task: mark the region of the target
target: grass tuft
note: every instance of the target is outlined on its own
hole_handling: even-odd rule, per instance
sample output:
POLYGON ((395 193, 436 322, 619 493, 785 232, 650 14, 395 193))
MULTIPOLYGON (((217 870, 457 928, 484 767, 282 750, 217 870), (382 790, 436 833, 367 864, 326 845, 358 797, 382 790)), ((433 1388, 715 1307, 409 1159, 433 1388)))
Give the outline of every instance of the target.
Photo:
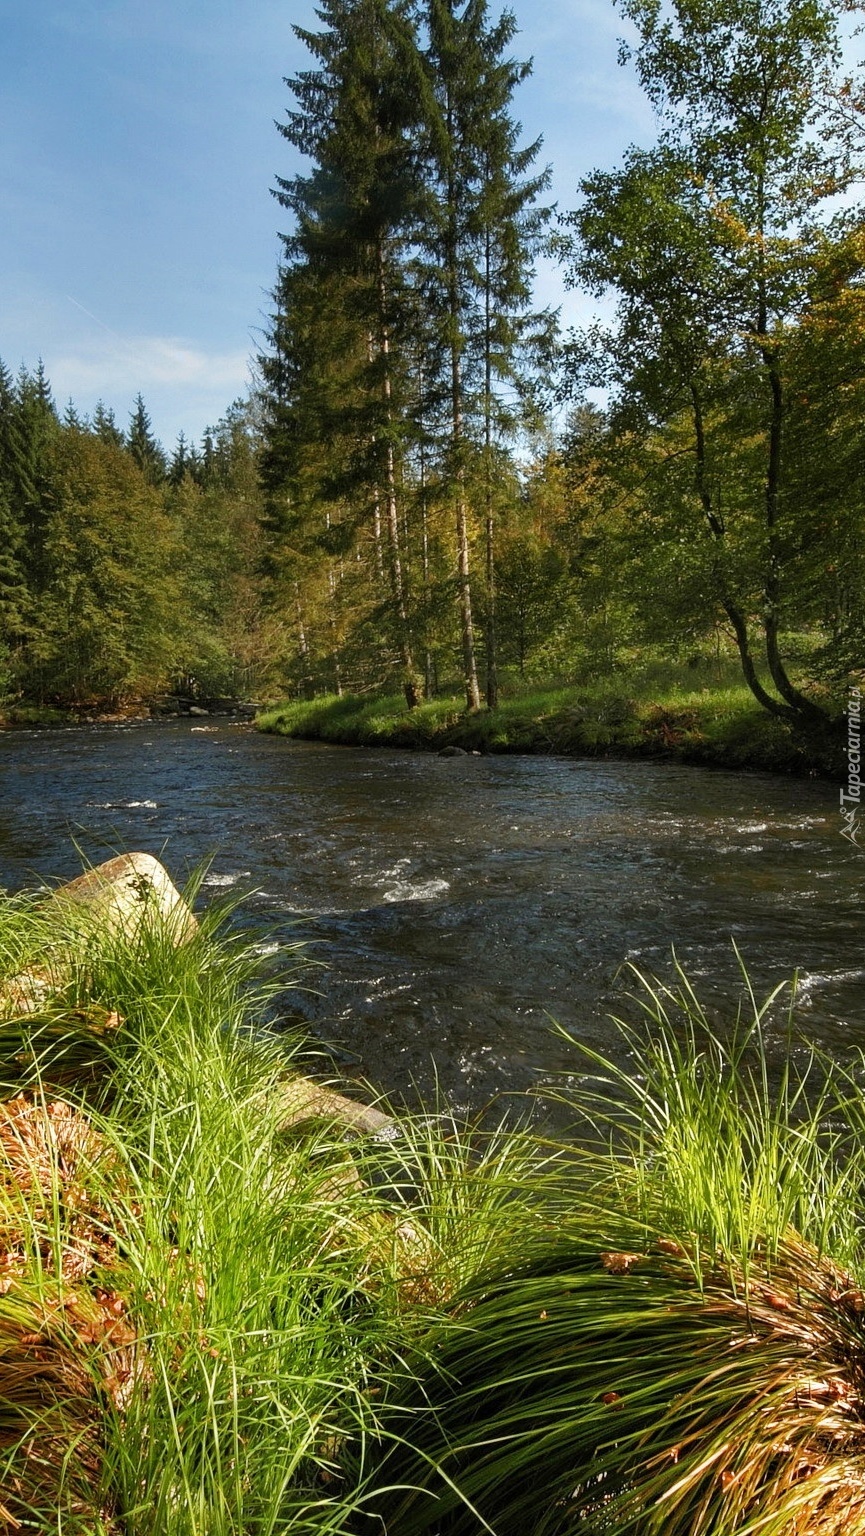
POLYGON ((682 971, 670 987, 638 977, 644 1022, 625 1031, 631 1065, 623 1070, 574 1042, 584 1069, 569 1097, 586 1146, 545 1145, 520 1130, 484 1131, 439 1113, 404 1119, 393 1139, 351 1139, 327 1119, 285 1123, 285 1079, 300 1063, 298 1043, 273 1031, 273 997, 248 946, 206 913, 186 944, 153 914, 133 932, 111 931, 63 902, 0 900, 0 1362, 0 1529, 76 1536, 373 1536, 478 1536, 731 1536, 865 1536, 865 1256, 862 1248, 865 1135, 864 1061, 841 1068, 796 1041, 790 1019, 786 1053, 777 1048, 777 995, 760 1002, 745 983, 743 1009, 724 1029, 713 1023, 682 971))
POLYGON ((729 1536, 729 1532, 834 1536, 865 1531, 865 1265, 862 1244, 862 1193, 865 1183, 862 1071, 843 1069, 794 1044, 779 1065, 767 1044, 767 1021, 778 994, 758 1003, 746 982, 744 1007, 724 1033, 713 1027, 683 972, 670 988, 641 978, 643 1028, 625 1028, 631 1066, 621 1068, 574 1042, 588 1071, 569 1103, 594 1149, 559 1172, 561 1201, 554 1224, 533 1223, 518 1252, 492 1263, 454 1296, 447 1322, 392 1385, 365 1491, 370 1532, 378 1521, 401 1536, 455 1536, 633 1532, 651 1536, 729 1536))

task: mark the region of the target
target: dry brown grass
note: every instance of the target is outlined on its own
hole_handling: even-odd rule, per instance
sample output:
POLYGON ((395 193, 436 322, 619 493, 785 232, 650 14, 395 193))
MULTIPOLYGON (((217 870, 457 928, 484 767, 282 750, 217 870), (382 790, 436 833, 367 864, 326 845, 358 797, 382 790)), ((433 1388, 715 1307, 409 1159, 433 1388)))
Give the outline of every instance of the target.
POLYGON ((111 1153, 85 1114, 67 1101, 20 1093, 0 1107, 0 1532, 55 1529, 62 1514, 70 1531, 110 1531, 111 1523, 101 1495, 101 1423, 107 1408, 124 1405, 137 1369, 136 1333, 128 1322, 115 1234, 94 1189, 111 1171, 111 1153))

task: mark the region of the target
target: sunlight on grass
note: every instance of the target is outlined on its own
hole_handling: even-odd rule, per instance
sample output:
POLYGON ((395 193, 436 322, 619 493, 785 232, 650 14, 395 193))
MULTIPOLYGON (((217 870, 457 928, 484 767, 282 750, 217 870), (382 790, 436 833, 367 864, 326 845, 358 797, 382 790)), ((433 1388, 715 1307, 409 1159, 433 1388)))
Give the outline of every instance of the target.
MULTIPOLYGON (((793 1017, 779 1024, 780 998, 755 999, 744 975, 739 1015, 714 1025, 683 971, 667 987, 634 973, 642 1021, 624 1025, 627 1069, 572 1041, 575 1067, 557 1093, 571 1108, 580 1143, 550 1143, 517 1127, 483 1132, 440 1111, 401 1120, 395 1137, 354 1139, 328 1120, 285 1124, 283 1082, 301 1061, 299 1043, 272 1030, 273 994, 247 944, 208 913, 185 945, 155 917, 130 936, 50 898, 0 901, 0 1043, 2 1190, 0 1217, 0 1519, 9 1528, 87 1536, 237 1536, 284 1533, 563 1536, 567 1533, 838 1536, 865 1531, 865 1278, 861 1192, 865 1185, 863 1060, 838 1067, 796 1039, 793 1017), (22 1013, 21 968, 41 966, 38 994, 22 1013)), ((288 977, 304 959, 289 949, 288 977)))
POLYGON ((457 745, 468 751, 566 753, 585 756, 665 757, 732 767, 748 766, 787 771, 828 771, 832 745, 796 741, 784 724, 763 712, 729 661, 700 668, 657 662, 586 682, 541 686, 513 683, 503 689, 498 709, 467 713, 461 696, 432 699, 409 711, 401 694, 378 696, 331 695, 278 705, 263 712, 255 722, 262 731, 340 744, 434 750, 457 745))

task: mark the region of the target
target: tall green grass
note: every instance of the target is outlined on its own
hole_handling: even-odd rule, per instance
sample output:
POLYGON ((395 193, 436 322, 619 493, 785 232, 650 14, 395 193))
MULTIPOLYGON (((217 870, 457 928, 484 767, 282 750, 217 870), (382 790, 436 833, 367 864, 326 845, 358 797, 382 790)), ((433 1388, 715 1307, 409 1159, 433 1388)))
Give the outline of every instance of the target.
POLYGON ((637 1532, 644 1536, 730 1536, 736 1533, 855 1533, 865 1531, 865 1317, 863 1061, 842 1069, 794 1039, 777 1060, 769 1038, 777 995, 760 1003, 745 982, 745 1005, 724 1031, 714 1027, 682 971, 672 987, 641 979, 643 1027, 623 1026, 631 1063, 624 1069, 573 1042, 584 1069, 581 1087, 565 1094, 593 1150, 567 1185, 553 1234, 536 1228, 527 1247, 472 1280, 455 1298, 448 1324, 392 1390, 375 1468, 366 1487, 372 1532, 376 1518, 399 1536, 452 1536, 637 1532))
POLYGON ((0 1529, 86 1536, 337 1536, 587 1536, 838 1536, 865 1533, 865 1100, 861 1059, 839 1067, 795 1039, 794 1021, 745 987, 739 1015, 716 1027, 682 971, 668 987, 637 977, 643 1020, 626 1028, 627 1070, 582 1047, 569 1098, 583 1145, 548 1144, 516 1129, 482 1133, 439 1112, 403 1120, 396 1138, 351 1140, 333 1122, 285 1123, 284 1077, 303 1063, 299 1045, 271 1028, 272 997, 247 946, 208 917, 184 946, 154 917, 126 935, 61 902, 10 899, 0 903, 0 970, 8 977, 36 965, 41 987, 26 1017, 7 990, 0 1050, 0 1529))
POLYGON ((574 1038, 570 1042, 583 1070, 580 1090, 556 1094, 577 1113, 584 1137, 591 1127, 595 1145, 605 1148, 598 1165, 615 1221, 632 1220, 636 1234, 688 1236, 698 1274, 703 1256, 720 1257, 746 1272, 752 1252, 774 1256, 791 1228, 822 1252, 858 1266, 863 1260, 862 1192, 865 1187, 865 1145, 861 1133, 863 1099, 857 1066, 844 1068, 798 1036, 795 1017, 796 980, 778 985, 765 999, 758 999, 740 959, 742 986, 738 1006, 722 1027, 712 1020, 684 970, 674 959, 673 981, 663 984, 633 969, 637 1023, 614 1020, 630 1065, 610 1061, 574 1038))
MULTIPOLYGON (((53 1472, 54 1517, 33 1493, 33 1529, 93 1534, 98 1523, 132 1536, 227 1536, 232 1533, 343 1531, 355 1497, 339 1466, 347 1443, 362 1445, 374 1433, 383 1382, 408 1348, 416 1351, 455 1293, 491 1256, 517 1241, 539 1199, 547 1156, 522 1136, 481 1135, 440 1115, 405 1124, 397 1141, 348 1142, 336 1124, 284 1125, 284 1075, 296 1068, 297 1045, 268 1029, 269 991, 256 977, 257 961, 239 938, 217 933, 210 918, 183 947, 154 915, 133 934, 106 932, 95 917, 63 903, 8 902, 0 911, 0 950, 6 975, 51 956, 41 1008, 25 1018, 12 1014, 0 1028, 0 1074, 8 1094, 50 1120, 62 1104, 96 1139, 98 1153, 69 1186, 61 1154, 51 1166, 52 1207, 28 1212, 28 1193, 11 1188, 6 1227, 7 1251, 30 1224, 13 1290, 0 1296, 0 1329, 25 1297, 32 1315, 49 1306, 83 1383, 60 1407, 67 1429, 64 1454, 53 1472), (91 1241, 72 1280, 78 1209, 104 1239, 91 1241), (82 1462, 72 1449, 79 1439, 88 1449, 89 1501, 81 1498, 82 1462), (96 1310, 92 1327, 80 1324, 87 1305, 96 1310)), ((5 1486, 27 1481, 40 1431, 41 1400, 9 1440, 5 1486)), ((32 1329, 19 1329, 18 1375, 31 1371, 32 1329)))

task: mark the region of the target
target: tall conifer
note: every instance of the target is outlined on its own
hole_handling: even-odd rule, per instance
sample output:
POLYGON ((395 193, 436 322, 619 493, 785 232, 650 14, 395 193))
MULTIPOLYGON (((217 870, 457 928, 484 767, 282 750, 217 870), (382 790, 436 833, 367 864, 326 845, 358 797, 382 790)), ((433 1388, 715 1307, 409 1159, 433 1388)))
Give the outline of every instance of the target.
POLYGON ((459 598, 467 707, 479 708, 480 696, 475 652, 467 450, 471 440, 482 443, 485 493, 487 692, 490 705, 497 703, 495 651, 493 447, 496 381, 519 376, 519 352, 530 298, 532 248, 546 216, 535 202, 548 182, 548 173, 527 177, 541 141, 519 149, 520 126, 510 115, 512 93, 530 71, 531 63, 517 63, 506 55, 517 29, 510 11, 491 25, 487 0, 468 0, 461 10, 452 0, 429 0, 427 57, 433 109, 429 123, 428 150, 432 197, 422 239, 426 255, 428 283, 448 377, 450 407, 448 424, 450 472, 455 494, 459 598))
MULTIPOLYGON (((266 473, 273 490, 293 477, 296 500, 303 470, 312 471, 325 501, 365 504, 374 533, 377 563, 387 572, 390 619, 399 654, 404 687, 410 706, 419 700, 399 498, 400 462, 411 428, 403 391, 403 348, 410 305, 405 303, 405 257, 417 218, 418 104, 422 79, 411 6, 407 0, 330 0, 318 11, 327 28, 319 34, 295 28, 319 65, 289 81, 298 105, 280 129, 292 145, 314 160, 311 174, 277 180, 277 197, 295 215, 295 231, 284 239, 286 259, 276 293, 278 309, 271 332, 271 352, 262 365, 272 401, 266 473), (330 463, 316 462, 322 439, 330 445, 330 463)), ((331 512, 325 514, 325 544, 332 542, 331 512)))
POLYGON ((166 476, 166 463, 164 453, 152 430, 152 424, 140 392, 136 398, 134 410, 131 415, 129 429, 126 441, 129 452, 148 481, 152 485, 158 485, 163 482, 166 476))

